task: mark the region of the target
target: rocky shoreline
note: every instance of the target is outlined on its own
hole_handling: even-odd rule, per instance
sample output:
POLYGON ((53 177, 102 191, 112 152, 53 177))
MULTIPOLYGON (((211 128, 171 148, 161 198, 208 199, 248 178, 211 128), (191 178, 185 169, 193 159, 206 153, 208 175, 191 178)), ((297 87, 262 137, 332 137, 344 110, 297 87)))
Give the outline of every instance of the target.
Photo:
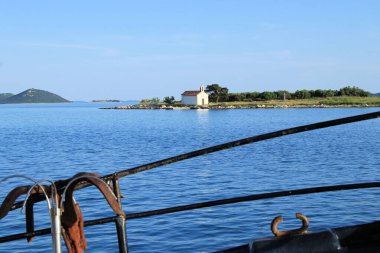
POLYGON ((262 109, 281 108, 285 108, 283 109, 290 108, 358 108, 375 107, 379 107, 379 105, 370 105, 366 104, 362 105, 346 105, 348 104, 332 105, 317 104, 309 105, 269 105, 261 104, 255 105, 225 105, 227 106, 222 105, 202 106, 177 106, 155 105, 140 105, 139 104, 135 105, 119 106, 100 108, 100 109, 113 110, 140 110, 138 109, 147 110, 188 110, 193 109, 198 110, 196 109, 205 110, 215 110, 238 109, 262 109))

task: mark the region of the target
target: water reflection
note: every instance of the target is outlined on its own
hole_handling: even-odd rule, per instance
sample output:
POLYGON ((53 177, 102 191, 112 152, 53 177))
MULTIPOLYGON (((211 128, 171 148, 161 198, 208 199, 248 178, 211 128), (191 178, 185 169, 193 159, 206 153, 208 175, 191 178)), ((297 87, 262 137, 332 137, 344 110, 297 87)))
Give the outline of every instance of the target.
POLYGON ((207 109, 198 109, 197 111, 197 115, 198 123, 201 125, 208 124, 209 120, 209 110, 207 109))

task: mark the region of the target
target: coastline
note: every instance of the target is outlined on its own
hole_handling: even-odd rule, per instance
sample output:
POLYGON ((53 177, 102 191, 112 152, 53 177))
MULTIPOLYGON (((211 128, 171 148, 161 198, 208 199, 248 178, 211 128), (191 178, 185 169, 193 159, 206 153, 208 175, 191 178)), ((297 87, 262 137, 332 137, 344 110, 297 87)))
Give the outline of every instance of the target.
POLYGON ((111 110, 217 110, 238 109, 269 109, 280 108, 284 109, 291 108, 363 108, 376 107, 380 107, 380 105, 356 104, 349 104, 327 105, 323 104, 301 105, 274 105, 259 104, 255 105, 221 105, 199 106, 176 106, 154 105, 151 106, 147 105, 132 105, 124 106, 104 107, 98 109, 111 110))

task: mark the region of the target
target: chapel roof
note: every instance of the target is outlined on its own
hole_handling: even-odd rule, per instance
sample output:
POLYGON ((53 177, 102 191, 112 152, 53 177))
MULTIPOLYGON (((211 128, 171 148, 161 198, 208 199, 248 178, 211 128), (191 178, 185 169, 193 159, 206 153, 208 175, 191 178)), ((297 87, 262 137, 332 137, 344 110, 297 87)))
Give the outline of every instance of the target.
POLYGON ((199 91, 186 91, 181 94, 181 95, 186 96, 196 96, 200 93, 202 92, 198 90, 199 91))

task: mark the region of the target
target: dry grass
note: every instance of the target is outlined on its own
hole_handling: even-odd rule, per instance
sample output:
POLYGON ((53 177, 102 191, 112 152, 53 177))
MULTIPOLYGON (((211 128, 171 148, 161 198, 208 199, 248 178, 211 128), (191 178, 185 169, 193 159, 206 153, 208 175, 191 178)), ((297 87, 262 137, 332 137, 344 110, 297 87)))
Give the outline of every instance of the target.
POLYGON ((216 105, 225 106, 256 106, 260 105, 273 106, 302 106, 325 105, 335 106, 340 105, 356 105, 360 106, 360 105, 364 106, 368 105, 369 106, 380 106, 380 97, 332 97, 330 98, 322 98, 306 99, 284 100, 286 101, 280 100, 260 101, 244 102, 246 101, 228 102, 224 102, 216 104, 217 103, 210 103, 210 106, 218 106, 216 105))

